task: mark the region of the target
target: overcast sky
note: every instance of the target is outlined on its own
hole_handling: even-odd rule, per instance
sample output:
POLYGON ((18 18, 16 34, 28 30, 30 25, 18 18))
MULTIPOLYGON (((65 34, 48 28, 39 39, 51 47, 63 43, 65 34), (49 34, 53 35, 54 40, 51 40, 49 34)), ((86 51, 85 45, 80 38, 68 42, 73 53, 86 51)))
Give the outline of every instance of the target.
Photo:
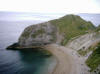
POLYGON ((47 13, 100 13, 100 0, 0 0, 0 11, 12 11, 16 12, 14 11, 19 12, 32 12, 47 13))

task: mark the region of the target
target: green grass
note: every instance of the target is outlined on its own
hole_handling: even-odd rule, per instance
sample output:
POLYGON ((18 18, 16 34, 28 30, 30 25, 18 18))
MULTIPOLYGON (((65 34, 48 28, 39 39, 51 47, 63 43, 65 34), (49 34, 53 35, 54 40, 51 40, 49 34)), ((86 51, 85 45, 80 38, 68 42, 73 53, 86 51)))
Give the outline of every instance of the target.
POLYGON ((97 28, 96 26, 95 32, 96 32, 100 31, 100 24, 97 28))
POLYGON ((91 30, 93 30, 95 28, 91 22, 88 22, 84 20, 79 16, 73 15, 69 15, 62 17, 62 18, 50 21, 50 22, 58 27, 60 35, 61 34, 63 34, 64 38, 61 43, 62 45, 66 45, 68 41, 74 37, 85 34, 91 30))
MULTIPOLYGON (((84 20, 79 16, 75 15, 67 15, 61 18, 49 21, 52 25, 55 25, 59 31, 60 34, 63 35, 64 39, 61 41, 61 45, 66 45, 68 41, 75 37, 82 35, 94 30, 95 28, 91 22, 88 22, 84 20)), ((22 33, 22 36, 27 38, 30 34, 32 31, 32 29, 31 28, 27 28, 27 31, 24 31, 23 35, 22 33)), ((44 31, 42 30, 37 31, 35 34, 32 34, 33 39, 34 38, 38 35, 44 33, 44 31)), ((56 39, 55 36, 54 38, 56 39)))
POLYGON ((100 66, 100 42, 96 47, 96 48, 86 61, 86 64, 92 69, 89 71, 94 71, 98 66, 99 64, 100 66))

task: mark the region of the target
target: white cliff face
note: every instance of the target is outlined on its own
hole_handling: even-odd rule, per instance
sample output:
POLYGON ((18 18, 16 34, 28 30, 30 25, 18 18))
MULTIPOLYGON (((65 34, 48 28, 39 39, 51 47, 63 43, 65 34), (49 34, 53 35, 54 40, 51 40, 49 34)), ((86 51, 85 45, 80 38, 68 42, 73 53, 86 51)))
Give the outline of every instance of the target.
POLYGON ((57 31, 57 30, 56 26, 51 24, 52 23, 46 22, 44 23, 42 23, 35 25, 30 26, 26 28, 22 34, 19 39, 19 42, 18 42, 20 46, 27 46, 30 47, 28 46, 40 45, 45 44, 52 43, 56 42, 57 33, 56 35, 57 31))
POLYGON ((94 30, 95 28, 92 23, 90 23, 84 20, 80 17, 76 15, 67 15, 63 17, 62 18, 53 20, 46 22, 30 26, 26 28, 20 37, 18 43, 20 46, 25 46, 23 47, 28 46, 30 46, 48 43, 55 43, 64 45, 68 43, 67 42, 70 38, 71 40, 71 36, 73 39, 73 37, 81 35, 87 32, 89 31, 87 30, 94 30), (73 29, 73 31, 70 30, 73 29), (79 30, 79 35, 78 33, 79 30), (76 35, 73 35, 74 34, 76 35))
POLYGON ((86 49, 94 43, 98 41, 100 41, 100 32, 99 34, 93 33, 88 34, 90 33, 83 35, 78 38, 75 39, 68 43, 67 46, 68 47, 75 50, 78 50, 83 48, 86 49))

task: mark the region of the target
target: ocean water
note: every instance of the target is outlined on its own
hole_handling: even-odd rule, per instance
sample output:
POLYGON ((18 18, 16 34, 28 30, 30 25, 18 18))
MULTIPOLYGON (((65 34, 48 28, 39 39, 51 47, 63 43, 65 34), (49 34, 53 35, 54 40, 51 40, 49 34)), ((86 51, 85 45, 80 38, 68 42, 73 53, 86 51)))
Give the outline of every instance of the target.
MULTIPOLYGON (((9 12, 0 12, 0 74, 48 74, 48 72, 52 71, 56 64, 56 60, 53 56, 48 58, 40 52, 26 51, 21 51, 15 50, 17 51, 11 50, 6 50, 6 47, 18 41, 18 39, 23 30, 28 26, 34 24, 39 23, 50 20, 58 18, 63 16, 67 14, 65 13, 61 14, 51 13, 52 14, 48 13, 25 13, 9 12)), ((77 14, 79 15, 84 19, 88 21, 92 21, 92 23, 96 26, 98 26, 100 23, 100 14, 77 14)))
POLYGON ((92 14, 86 13, 82 13, 77 15, 81 16, 83 19, 84 19, 88 21, 91 21, 95 26, 99 26, 100 24, 100 13, 96 14, 90 13, 92 14))
POLYGON ((53 71, 52 70, 55 65, 56 60, 55 59, 53 56, 48 58, 49 57, 47 57, 40 52, 28 51, 21 51, 15 50, 17 51, 11 50, 6 50, 6 47, 16 42, 17 42, 18 38, 24 29, 26 27, 30 25, 35 23, 39 23, 40 21, 33 22, 31 21, 32 22, 25 21, 21 22, 20 20, 20 22, 16 21, 18 22, 12 21, 14 22, 10 21, 0 21, 0 74, 48 74, 47 72, 51 71, 49 70, 53 71))

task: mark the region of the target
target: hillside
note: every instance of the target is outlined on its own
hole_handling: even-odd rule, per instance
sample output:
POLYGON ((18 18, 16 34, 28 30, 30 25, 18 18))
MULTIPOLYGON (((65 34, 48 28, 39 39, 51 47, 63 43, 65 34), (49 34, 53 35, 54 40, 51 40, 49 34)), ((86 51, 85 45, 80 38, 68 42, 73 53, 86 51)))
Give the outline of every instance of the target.
POLYGON ((64 39, 62 40, 61 44, 64 45, 72 38, 86 33, 95 29, 94 25, 89 21, 86 21, 79 16, 75 15, 67 15, 63 17, 62 18, 50 21, 51 23, 57 26, 61 35, 63 35, 64 39))
MULTIPOLYGON (((86 21, 79 16, 75 15, 67 15, 61 18, 57 19, 42 23, 36 24, 26 27, 20 36, 18 42, 8 47, 8 49, 13 49, 11 48, 20 49, 36 49, 42 47, 40 48, 46 49, 46 45, 48 51, 54 55, 57 59, 59 63, 56 65, 59 66, 55 68, 53 73, 51 74, 64 74, 68 73, 75 74, 89 74, 89 70, 85 63, 85 62, 88 57, 87 55, 85 58, 84 54, 85 56, 90 50, 87 51, 83 54, 82 55, 84 56, 79 55, 82 53, 86 50, 90 46, 96 41, 100 40, 100 37, 99 28, 97 28, 90 22, 86 21), (80 50, 78 55, 77 50, 80 50), (70 69, 69 67, 68 65, 70 65, 70 69), (64 47, 64 46, 65 45, 67 46, 64 47), (57 44, 62 44, 60 45, 57 44), (50 50, 49 50, 48 49, 50 48, 50 50), (72 58, 73 56, 73 60, 72 58), (69 59, 69 63, 68 61, 69 59)), ((98 65, 100 60, 99 57, 98 53, 97 55, 96 53, 100 50, 96 49, 91 55, 87 61, 89 62, 86 62, 88 66, 92 69, 92 66, 93 68, 93 69, 97 68, 98 65), (98 57, 95 58, 95 56, 98 56, 98 57), (94 66, 95 64, 96 66, 95 68, 94 66), (90 61, 92 60, 92 63, 90 61), (93 57, 94 59, 92 59, 93 57), (93 66, 92 65, 91 64, 93 64, 93 66)), ((46 52, 42 54, 50 54, 46 52)), ((92 49, 91 51, 93 51, 92 49)))
POLYGON ((57 19, 42 23, 36 24, 29 26, 26 28, 24 30, 19 38, 17 45, 21 47, 27 47, 40 46, 40 47, 44 45, 53 43, 57 43, 57 42, 62 45, 66 45, 69 40, 73 38, 87 33, 95 30, 95 26, 90 22, 86 21, 79 16, 75 15, 67 15, 61 18, 57 19), (59 42, 57 41, 60 40, 59 42))
POLYGON ((100 67, 100 42, 97 44, 96 44, 95 48, 92 49, 94 49, 93 52, 86 61, 86 63, 91 69, 91 71, 99 72, 100 74, 100 73, 100 71, 98 70, 100 70, 99 65, 100 67), (97 68, 98 68, 98 69, 97 70, 97 68), (96 70, 98 71, 95 71, 96 70))
POLYGON ((93 14, 95 13, 81 13, 77 15, 81 16, 83 19, 88 20, 90 21, 97 26, 100 24, 100 20, 99 22, 100 18, 100 14, 99 13, 93 14))

